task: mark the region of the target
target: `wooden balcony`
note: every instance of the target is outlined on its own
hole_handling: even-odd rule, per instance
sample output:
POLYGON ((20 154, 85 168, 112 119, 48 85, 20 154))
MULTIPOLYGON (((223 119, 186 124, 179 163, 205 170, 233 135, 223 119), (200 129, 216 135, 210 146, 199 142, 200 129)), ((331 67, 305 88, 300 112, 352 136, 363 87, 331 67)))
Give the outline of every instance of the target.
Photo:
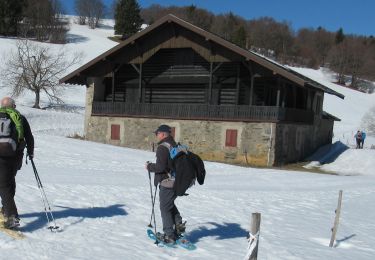
POLYGON ((187 104, 156 104, 144 103, 104 102, 93 102, 92 111, 92 115, 97 116, 116 116, 131 117, 154 118, 203 120, 224 121, 265 122, 280 122, 278 121, 312 124, 314 119, 314 112, 292 108, 272 107, 268 106, 228 105, 187 104))

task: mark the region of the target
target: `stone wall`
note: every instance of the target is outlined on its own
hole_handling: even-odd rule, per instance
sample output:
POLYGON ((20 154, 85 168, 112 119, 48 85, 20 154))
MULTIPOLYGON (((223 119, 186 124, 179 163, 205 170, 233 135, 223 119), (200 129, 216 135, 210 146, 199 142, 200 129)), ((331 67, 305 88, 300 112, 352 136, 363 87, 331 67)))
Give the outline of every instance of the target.
POLYGON ((269 146, 274 142, 275 125, 270 123, 255 123, 233 122, 207 121, 154 119, 136 118, 113 117, 91 116, 88 121, 86 137, 89 140, 132 148, 147 150, 152 150, 153 144, 155 148, 157 141, 153 132, 160 124, 167 124, 175 128, 175 139, 180 142, 189 146, 190 150, 198 154, 205 160, 224 162, 247 165, 269 166, 273 165, 274 155, 274 148, 269 146), (237 147, 225 147, 226 129, 233 129, 237 130, 237 147), (120 140, 111 140, 111 124, 115 124, 120 126, 120 140))

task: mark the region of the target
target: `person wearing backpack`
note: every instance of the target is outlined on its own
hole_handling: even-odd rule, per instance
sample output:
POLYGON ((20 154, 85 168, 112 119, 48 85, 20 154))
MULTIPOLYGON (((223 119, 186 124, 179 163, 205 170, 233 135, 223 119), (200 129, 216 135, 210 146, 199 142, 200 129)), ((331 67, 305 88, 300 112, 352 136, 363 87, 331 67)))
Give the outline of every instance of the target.
POLYGON ((26 146, 27 148, 27 155, 31 158, 33 158, 34 148, 34 139, 27 119, 17 111, 15 101, 9 97, 5 97, 1 100, 0 117, 0 194, 2 206, 1 213, 4 217, 4 226, 11 229, 20 226, 18 212, 14 198, 16 190, 16 183, 15 178, 18 170, 22 168, 23 152, 26 146))
POLYGON ((362 136, 362 132, 359 130, 358 130, 354 137, 356 140, 356 149, 360 149, 361 148, 362 136))
POLYGON ((167 146, 173 147, 177 145, 171 134, 171 128, 167 125, 160 125, 154 132, 158 141, 158 146, 156 152, 156 163, 146 162, 146 169, 150 172, 155 172, 154 183, 155 186, 159 185, 159 194, 160 208, 164 234, 158 233, 156 234, 158 239, 168 244, 173 243, 177 240, 178 236, 185 232, 185 221, 183 224, 181 215, 174 202, 177 197, 177 195, 174 189, 174 179, 171 175, 171 167, 170 152, 167 146))

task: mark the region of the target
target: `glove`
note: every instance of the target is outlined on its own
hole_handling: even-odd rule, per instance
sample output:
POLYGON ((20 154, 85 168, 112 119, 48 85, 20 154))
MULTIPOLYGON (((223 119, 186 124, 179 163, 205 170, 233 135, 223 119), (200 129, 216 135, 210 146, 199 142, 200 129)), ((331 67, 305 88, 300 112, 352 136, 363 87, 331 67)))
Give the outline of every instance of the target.
POLYGON ((152 162, 148 161, 145 163, 145 169, 148 170, 148 165, 152 162))

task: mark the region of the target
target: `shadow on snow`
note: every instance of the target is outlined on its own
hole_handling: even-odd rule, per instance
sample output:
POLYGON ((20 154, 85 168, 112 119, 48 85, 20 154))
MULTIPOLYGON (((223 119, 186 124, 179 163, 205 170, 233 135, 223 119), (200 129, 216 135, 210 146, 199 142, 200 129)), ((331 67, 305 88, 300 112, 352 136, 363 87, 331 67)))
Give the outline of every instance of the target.
POLYGON ((356 234, 352 234, 352 235, 347 236, 341 239, 337 239, 335 244, 334 246, 335 248, 340 246, 341 242, 344 242, 351 239, 352 238, 356 236, 356 234))
POLYGON ((211 222, 206 223, 215 227, 211 228, 208 228, 204 226, 202 226, 188 233, 186 236, 192 243, 194 243, 198 242, 201 238, 208 237, 216 237, 216 240, 221 240, 228 239, 237 238, 241 237, 246 238, 248 231, 240 227, 240 225, 236 223, 226 223, 220 224, 212 222, 211 222))
POLYGON ((79 43, 86 42, 90 39, 89 38, 81 35, 68 33, 66 39, 67 37, 67 42, 70 43, 79 43))
MULTIPOLYGON (((129 214, 121 207, 125 206, 121 204, 116 204, 106 207, 102 207, 80 208, 73 208, 61 206, 57 206, 55 207, 64 209, 60 211, 52 211, 53 215, 57 223, 55 224, 59 225, 58 220, 69 217, 79 217, 80 219, 71 224, 76 224, 82 221, 87 218, 101 218, 119 216, 125 216, 129 214)), ((47 220, 45 212, 28 213, 20 215, 20 218, 38 218, 33 221, 26 224, 21 228, 21 231, 26 232, 31 232, 37 230, 46 226, 47 220)))

